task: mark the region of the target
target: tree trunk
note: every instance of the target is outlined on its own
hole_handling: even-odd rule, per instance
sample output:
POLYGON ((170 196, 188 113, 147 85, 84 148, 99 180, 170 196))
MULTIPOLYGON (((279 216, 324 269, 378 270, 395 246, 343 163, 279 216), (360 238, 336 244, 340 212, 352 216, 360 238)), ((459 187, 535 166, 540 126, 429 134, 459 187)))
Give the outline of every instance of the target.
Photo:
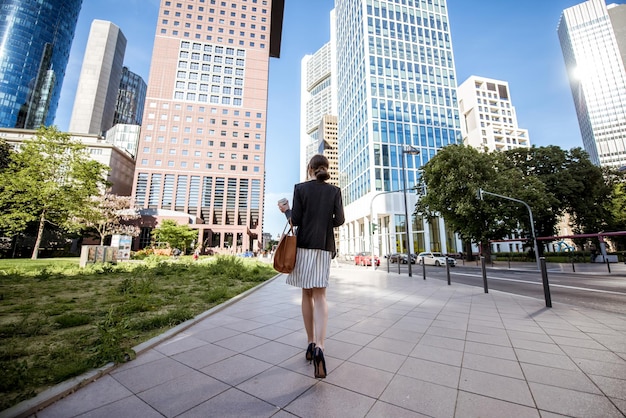
POLYGON ((38 258, 38 253, 40 245, 42 240, 45 223, 45 211, 41 213, 40 221, 37 236, 33 250, 32 257, 30 258, 34 260, 38 258))

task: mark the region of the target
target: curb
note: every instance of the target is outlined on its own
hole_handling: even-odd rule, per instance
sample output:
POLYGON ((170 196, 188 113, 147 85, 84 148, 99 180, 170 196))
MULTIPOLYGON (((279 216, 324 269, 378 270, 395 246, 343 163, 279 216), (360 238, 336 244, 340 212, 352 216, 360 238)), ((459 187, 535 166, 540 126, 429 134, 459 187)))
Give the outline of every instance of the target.
MULTIPOLYGON (((110 363, 100 368, 86 372, 67 381, 58 384, 42 392, 33 398, 21 402, 3 411, 0 411, 0 418, 26 418, 33 415, 37 412, 83 387, 109 373, 121 364, 110 363)), ((132 348, 134 352, 138 355, 148 350, 162 342, 189 328, 208 317, 224 309, 246 297, 261 288, 277 279, 283 273, 278 273, 277 275, 242 293, 174 327, 159 335, 132 348)))

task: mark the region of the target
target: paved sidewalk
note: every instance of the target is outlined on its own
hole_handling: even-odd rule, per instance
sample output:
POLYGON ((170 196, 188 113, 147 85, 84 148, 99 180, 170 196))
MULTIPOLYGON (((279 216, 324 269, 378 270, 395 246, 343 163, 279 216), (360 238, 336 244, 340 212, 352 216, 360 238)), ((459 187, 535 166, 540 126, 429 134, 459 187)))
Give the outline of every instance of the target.
POLYGON ((283 274, 221 310, 206 316, 194 325, 142 352, 138 357, 33 415, 37 417, 273 417, 561 417, 623 417, 626 412, 626 316, 553 303, 553 309, 545 308, 544 301, 495 291, 485 294, 482 288, 414 277, 342 264, 331 270, 331 284, 328 290, 329 322, 326 350, 328 378, 313 379, 313 367, 304 359, 306 340, 300 313, 300 290, 285 284, 283 274))

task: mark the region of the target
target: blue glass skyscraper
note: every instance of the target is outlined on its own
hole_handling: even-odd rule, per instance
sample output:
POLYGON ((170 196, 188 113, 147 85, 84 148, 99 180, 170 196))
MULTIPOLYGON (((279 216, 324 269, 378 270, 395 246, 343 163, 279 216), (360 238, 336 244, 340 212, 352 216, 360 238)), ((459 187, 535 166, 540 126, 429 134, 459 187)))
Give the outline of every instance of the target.
MULTIPOLYGON (((456 91, 457 86, 446 0, 336 0, 336 27, 338 143, 340 178, 346 213, 346 223, 342 229, 343 251, 356 252, 370 249, 370 241, 374 223, 383 238, 379 245, 374 242, 372 250, 377 253, 404 251, 408 245, 411 250, 453 251, 454 239, 441 221, 427 221, 411 217, 408 230, 411 237, 408 241, 402 194, 403 188, 412 189, 418 182, 420 168, 444 146, 462 142, 456 91), (409 145, 412 153, 419 151, 419 155, 402 152, 409 145)), ((411 214, 417 198, 415 191, 410 190, 408 207, 411 214)))
POLYGON ((0 126, 35 129, 42 125, 49 125, 53 124, 80 9, 83 0, 43 0, 35 1, 13 0, 3 0, 0 6, 0 126))

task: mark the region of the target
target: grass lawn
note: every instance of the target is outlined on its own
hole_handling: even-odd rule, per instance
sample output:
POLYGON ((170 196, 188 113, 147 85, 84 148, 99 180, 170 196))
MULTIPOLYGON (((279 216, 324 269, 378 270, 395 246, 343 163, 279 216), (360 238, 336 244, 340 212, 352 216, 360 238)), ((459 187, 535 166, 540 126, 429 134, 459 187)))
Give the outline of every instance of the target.
POLYGON ((121 362, 134 358, 132 347, 153 337, 273 277, 276 273, 270 264, 228 256, 202 258, 195 262, 187 257, 176 260, 154 257, 138 262, 91 265, 81 269, 77 258, 28 260, 0 259, 0 386, 0 411, 32 397, 51 386, 112 361, 121 362))

